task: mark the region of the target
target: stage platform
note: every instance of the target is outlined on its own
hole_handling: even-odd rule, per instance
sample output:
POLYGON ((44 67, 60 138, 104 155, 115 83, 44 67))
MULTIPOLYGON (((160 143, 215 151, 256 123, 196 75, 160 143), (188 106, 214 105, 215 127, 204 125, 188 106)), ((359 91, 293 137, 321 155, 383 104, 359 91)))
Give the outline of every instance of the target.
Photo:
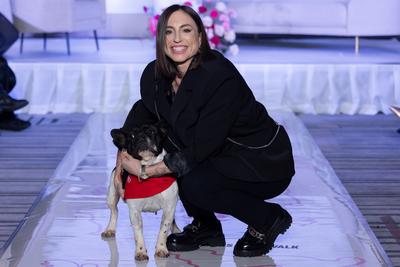
MULTIPOLYGON (((353 38, 279 38, 273 39, 268 38, 255 40, 239 40, 240 52, 237 56, 227 55, 243 75, 257 98, 270 108, 312 114, 374 114, 381 112, 388 114, 390 105, 400 105, 400 42, 396 39, 361 39, 361 49, 359 55, 353 52, 353 38)), ((23 54, 19 54, 19 44, 15 43, 6 55, 17 75, 18 85, 12 96, 29 99, 30 103, 22 112, 41 114, 49 112, 114 112, 127 111, 139 96, 139 79, 144 66, 155 57, 154 40, 112 39, 103 39, 100 43, 101 47, 99 52, 95 51, 94 41, 90 39, 71 39, 72 54, 68 56, 66 52, 65 39, 48 39, 47 51, 43 51, 41 38, 25 39, 23 54)))
MULTIPOLYGON (((47 186, 39 203, 16 234, 0 259, 0 266, 63 266, 215 266, 392 266, 364 219, 304 126, 291 112, 319 114, 374 114, 378 112, 389 113, 389 105, 400 105, 400 43, 395 39, 361 39, 360 54, 354 54, 354 40, 349 38, 270 38, 254 40, 239 40, 240 52, 238 56, 227 55, 241 72, 257 97, 288 130, 294 146, 297 172, 293 183, 285 193, 275 200, 290 210, 295 222, 286 234, 278 238, 275 248, 267 256, 245 259, 232 256, 232 247, 246 227, 228 216, 220 215, 228 243, 226 247, 216 249, 205 247, 198 251, 187 253, 172 253, 169 259, 156 259, 152 256, 161 214, 145 214, 145 236, 150 257, 148 264, 135 263, 133 233, 130 227, 126 205, 120 204, 121 211, 117 239, 102 241, 99 235, 106 225, 108 213, 104 200, 110 172, 115 162, 115 150, 109 136, 109 129, 120 126, 126 113, 139 97, 139 77, 146 64, 154 58, 154 44, 152 40, 104 39, 100 41, 100 51, 96 51, 93 39, 71 39, 71 57, 66 54, 65 39, 48 39, 47 51, 42 51, 42 39, 25 39, 24 54, 19 54, 19 43, 15 45, 5 54, 17 76, 17 86, 12 93, 16 98, 27 98, 31 104, 21 112, 34 114, 83 112, 93 113, 47 186)), ((180 204, 176 213, 180 228, 189 222, 180 204)))
MULTIPOLYGON (((272 111, 272 116, 286 127, 292 141, 296 165, 296 173, 292 183, 284 194, 273 200, 284 206, 293 216, 293 226, 276 241, 274 249, 266 256, 251 258, 239 258, 232 255, 233 246, 245 229, 245 225, 226 215, 219 215, 227 241, 226 247, 215 248, 203 247, 198 251, 181 253, 173 252, 168 259, 153 258, 155 241, 159 227, 161 214, 146 213, 144 217, 145 238, 150 259, 147 263, 134 262, 134 247, 133 234, 128 217, 127 208, 123 202, 119 204, 120 216, 116 239, 102 240, 100 236, 108 221, 108 211, 105 198, 110 172, 114 166, 116 150, 109 136, 109 130, 120 126, 126 113, 92 114, 44 190, 40 201, 17 233, 0 260, 0 266, 51 266, 55 267, 84 266, 240 266, 308 266, 314 267, 361 266, 392 266, 383 250, 350 197, 304 126, 292 112, 272 111)), ((178 225, 182 227, 190 221, 179 203, 176 215, 178 225)))

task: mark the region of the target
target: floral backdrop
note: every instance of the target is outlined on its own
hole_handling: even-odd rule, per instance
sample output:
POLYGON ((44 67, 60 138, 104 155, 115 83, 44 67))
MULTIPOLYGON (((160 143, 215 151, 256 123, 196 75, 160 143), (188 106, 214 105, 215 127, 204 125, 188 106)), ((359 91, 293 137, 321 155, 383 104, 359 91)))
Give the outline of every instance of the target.
MULTIPOLYGON (((210 45, 213 49, 217 49, 223 53, 228 53, 232 55, 238 54, 239 50, 239 46, 235 43, 236 39, 236 34, 232 26, 232 21, 236 18, 237 14, 236 11, 230 8, 222 1, 209 0, 205 0, 200 4, 194 3, 190 1, 183 2, 183 4, 191 7, 199 13, 205 27, 210 45)), ((154 37, 156 34, 156 29, 158 20, 160 15, 151 8, 144 6, 144 11, 150 15, 149 22, 149 29, 154 37)))

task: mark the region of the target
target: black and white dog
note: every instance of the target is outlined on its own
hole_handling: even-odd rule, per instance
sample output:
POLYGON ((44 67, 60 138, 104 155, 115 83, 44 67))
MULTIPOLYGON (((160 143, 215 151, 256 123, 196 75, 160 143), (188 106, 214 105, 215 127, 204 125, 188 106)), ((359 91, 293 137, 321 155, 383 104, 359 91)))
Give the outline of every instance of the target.
MULTIPOLYGON (((162 220, 156 246, 155 256, 160 257, 168 257, 169 253, 166 245, 166 241, 169 230, 173 233, 181 232, 174 221, 175 211, 178 198, 178 189, 177 182, 175 181, 167 189, 151 197, 141 198, 125 199, 129 209, 130 219, 133 228, 136 248, 135 255, 135 260, 148 260, 148 257, 143 235, 141 211, 155 212, 161 209, 163 210, 162 220)), ((154 125, 144 125, 135 129, 131 132, 127 133, 120 129, 113 129, 111 132, 114 144, 121 150, 125 149, 130 155, 139 160, 141 160, 141 164, 146 165, 150 165, 162 161, 165 152, 162 148, 162 143, 166 135, 166 130, 159 124, 154 125)), ((117 203, 122 196, 116 187, 115 179, 115 169, 112 173, 107 198, 107 203, 111 212, 109 222, 107 228, 102 234, 103 239, 115 236, 118 213, 117 203)), ((123 183, 125 183, 129 174, 125 170, 122 175, 123 183)))

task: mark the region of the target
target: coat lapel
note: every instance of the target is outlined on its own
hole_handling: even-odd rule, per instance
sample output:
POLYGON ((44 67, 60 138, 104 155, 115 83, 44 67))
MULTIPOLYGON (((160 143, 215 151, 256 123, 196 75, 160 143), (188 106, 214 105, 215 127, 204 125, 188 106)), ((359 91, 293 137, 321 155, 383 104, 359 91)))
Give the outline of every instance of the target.
POLYGON ((167 100, 166 96, 165 91, 169 85, 168 86, 168 81, 163 79, 159 82, 158 89, 155 96, 155 107, 160 117, 168 121, 169 124, 172 124, 171 118, 170 113, 171 115, 171 109, 170 105, 167 100))
POLYGON ((171 117, 172 125, 175 125, 177 119, 179 115, 184 109, 189 102, 191 98, 192 94, 192 91, 190 87, 186 82, 182 81, 182 82, 179 89, 177 94, 176 95, 174 104, 172 105, 171 112, 171 117))
POLYGON ((182 81, 174 102, 171 109, 171 117, 172 125, 175 125, 178 118, 180 114, 184 110, 188 103, 192 102, 193 93, 201 89, 201 88, 206 81, 206 71, 202 67, 198 67, 198 68, 188 71, 184 77, 182 81))
POLYGON ((206 71, 200 67, 193 70, 189 70, 186 74, 182 81, 178 92, 175 97, 175 101, 172 106, 168 102, 166 96, 165 91, 170 85, 168 80, 162 79, 159 83, 158 89, 155 98, 155 105, 160 116, 168 121, 170 125, 174 127, 179 116, 184 110, 188 103, 190 103, 193 96, 193 91, 200 90, 206 81, 206 71))

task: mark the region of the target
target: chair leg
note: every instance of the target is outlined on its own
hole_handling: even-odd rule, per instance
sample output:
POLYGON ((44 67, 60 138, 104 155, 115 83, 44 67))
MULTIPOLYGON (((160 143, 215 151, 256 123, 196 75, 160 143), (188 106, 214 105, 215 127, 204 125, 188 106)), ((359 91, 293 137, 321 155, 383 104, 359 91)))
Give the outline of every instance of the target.
POLYGON ((67 50, 68 55, 70 55, 70 42, 69 33, 68 32, 64 33, 66 34, 66 38, 67 50))
POLYGON ((359 54, 359 50, 360 42, 359 36, 355 36, 355 54, 359 54))
POLYGON ((24 53, 23 52, 23 45, 24 37, 24 33, 21 33, 20 36, 20 54, 24 53))
POLYGON ((43 50, 45 50, 46 52, 47 48, 47 34, 45 33, 43 33, 43 50))
POLYGON ((98 40, 97 31, 95 30, 93 31, 94 35, 95 41, 97 51, 99 51, 99 44, 98 40))

